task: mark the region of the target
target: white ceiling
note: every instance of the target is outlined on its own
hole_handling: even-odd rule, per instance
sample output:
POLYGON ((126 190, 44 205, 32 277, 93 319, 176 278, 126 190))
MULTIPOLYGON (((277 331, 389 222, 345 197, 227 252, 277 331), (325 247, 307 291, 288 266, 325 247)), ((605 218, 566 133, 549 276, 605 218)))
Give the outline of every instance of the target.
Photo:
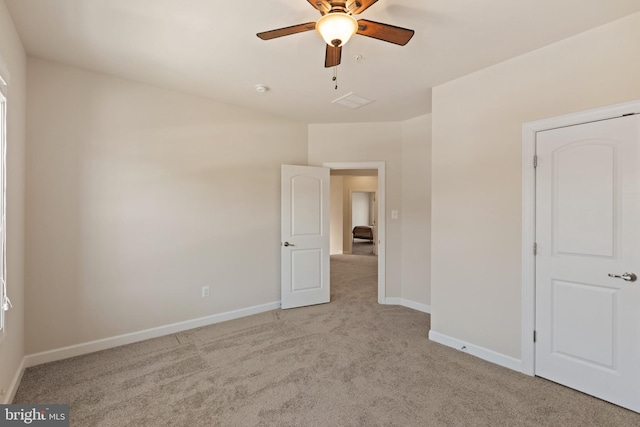
POLYGON ((431 87, 630 14, 640 11, 640 0, 381 0, 357 17, 416 30, 413 39, 403 47, 357 35, 343 48, 342 64, 338 68, 338 90, 334 89, 332 68, 324 69, 324 43, 315 30, 262 42, 255 34, 263 31, 317 20, 321 15, 305 0, 5 0, 28 54, 95 71, 191 93, 226 103, 264 111, 308 123, 326 123, 406 120, 431 111, 431 87), (376 101, 355 111, 335 105, 331 101, 350 92, 376 101), (264 93, 255 92, 255 84, 265 84, 271 89, 264 93), (362 55, 360 62, 353 58, 362 55))

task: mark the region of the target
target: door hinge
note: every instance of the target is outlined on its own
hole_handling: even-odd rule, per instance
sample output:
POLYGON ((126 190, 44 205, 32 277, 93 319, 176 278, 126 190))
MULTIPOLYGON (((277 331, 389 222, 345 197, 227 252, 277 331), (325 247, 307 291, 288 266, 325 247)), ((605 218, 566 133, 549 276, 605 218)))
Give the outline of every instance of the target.
POLYGON ((537 255, 537 243, 534 243, 533 246, 533 252, 534 256, 537 255))
POLYGON ((537 168, 538 159, 537 155, 534 155, 533 162, 533 167, 536 168, 537 168))
POLYGON ((533 332, 533 342, 535 343, 537 340, 537 334, 535 330, 533 332))

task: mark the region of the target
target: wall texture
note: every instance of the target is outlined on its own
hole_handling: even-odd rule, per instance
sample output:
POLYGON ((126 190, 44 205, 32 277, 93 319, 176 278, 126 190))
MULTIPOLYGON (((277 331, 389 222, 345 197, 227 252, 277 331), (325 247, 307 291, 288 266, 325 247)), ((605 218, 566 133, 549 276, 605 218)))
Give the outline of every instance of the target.
POLYGON ((402 279, 402 298, 423 304, 430 305, 431 238, 431 115, 424 115, 402 123, 402 198, 401 213, 402 257, 401 261, 402 279))
POLYGON ((26 55, 4 3, 0 0, 0 73, 8 81, 7 96, 7 288, 14 307, 6 313, 6 336, 0 344, 0 403, 5 403, 10 397, 10 388, 18 372, 24 353, 25 304, 24 295, 24 197, 26 110, 26 55))
POLYGON ((253 306, 276 302, 280 300, 280 164, 307 163, 307 125, 224 105, 211 101, 32 58, 28 60, 27 235, 27 353, 34 353, 253 306), (202 285, 210 285, 211 297, 200 297, 202 285))
POLYGON ((640 98, 640 14, 635 14, 508 61, 436 87, 433 92, 432 285, 432 331, 518 359, 521 357, 521 165, 522 125, 526 122, 640 98))

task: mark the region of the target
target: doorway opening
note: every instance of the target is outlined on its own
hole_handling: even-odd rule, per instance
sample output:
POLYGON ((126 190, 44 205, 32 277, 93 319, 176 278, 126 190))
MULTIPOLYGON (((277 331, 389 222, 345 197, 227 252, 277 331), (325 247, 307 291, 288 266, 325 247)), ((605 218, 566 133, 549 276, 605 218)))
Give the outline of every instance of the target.
MULTIPOLYGON (((377 226, 376 191, 357 191, 351 190, 350 197, 351 216, 348 228, 352 235, 351 254, 358 255, 377 256, 376 234, 377 230, 377 226)), ((377 188, 377 174, 374 179, 377 188)))
POLYGON ((331 175, 332 183, 331 196, 330 254, 357 254, 366 247, 370 250, 371 256, 377 256, 378 288, 377 292, 379 304, 384 304, 386 299, 385 284, 385 162, 326 162, 323 166, 331 169, 331 175), (366 204, 368 209, 357 207, 366 204), (354 213, 354 193, 356 200, 354 213), (355 227, 362 227, 355 231, 355 227))

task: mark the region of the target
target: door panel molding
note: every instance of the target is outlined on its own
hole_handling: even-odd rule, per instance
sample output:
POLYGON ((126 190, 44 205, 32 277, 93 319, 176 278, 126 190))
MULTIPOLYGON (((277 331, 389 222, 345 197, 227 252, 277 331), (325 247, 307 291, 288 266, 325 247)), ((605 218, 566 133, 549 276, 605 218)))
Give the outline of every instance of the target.
POLYGON ((535 215, 536 203, 535 199, 536 189, 536 170, 534 166, 534 157, 536 153, 536 136, 539 132, 613 118, 628 114, 640 114, 640 100, 633 101, 535 121, 523 124, 522 133, 522 295, 522 372, 531 376, 535 375, 535 348, 533 339, 535 327, 535 257, 534 252, 536 219, 535 215))
POLYGON ((330 172, 328 168, 294 165, 281 165, 281 307, 286 309, 330 302, 329 213, 329 196, 330 172))

